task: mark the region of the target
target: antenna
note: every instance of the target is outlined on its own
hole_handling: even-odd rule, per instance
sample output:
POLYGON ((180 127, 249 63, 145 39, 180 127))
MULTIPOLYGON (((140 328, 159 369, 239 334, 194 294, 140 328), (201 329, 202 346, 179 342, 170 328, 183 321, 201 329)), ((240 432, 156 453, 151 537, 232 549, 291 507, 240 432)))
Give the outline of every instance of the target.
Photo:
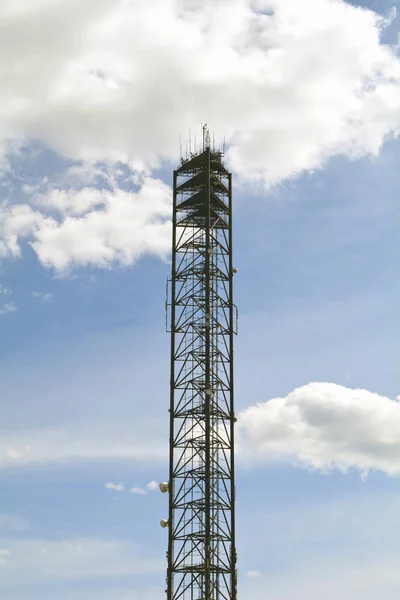
POLYGON ((210 136, 209 131, 207 127, 207 125, 206 123, 203 127, 203 150, 210 147, 210 136))
POLYGON ((191 129, 189 126, 189 152, 191 155, 191 129))

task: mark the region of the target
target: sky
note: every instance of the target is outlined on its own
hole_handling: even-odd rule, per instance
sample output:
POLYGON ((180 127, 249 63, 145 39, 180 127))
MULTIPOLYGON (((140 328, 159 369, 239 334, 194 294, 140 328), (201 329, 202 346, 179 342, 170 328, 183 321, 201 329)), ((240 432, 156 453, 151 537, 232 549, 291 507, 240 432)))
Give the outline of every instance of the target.
POLYGON ((400 513, 399 509, 400 437, 398 204, 400 147, 400 6, 398 1, 345 2, 340 0, 53 0, 2 0, 0 21, 0 592, 8 600, 162 600, 165 587, 167 536, 158 522, 167 515, 167 500, 156 487, 168 474, 169 337, 165 330, 165 283, 170 273, 172 176, 189 137, 199 148, 202 124, 207 123, 218 144, 226 143, 225 164, 233 174, 235 299, 240 315, 235 350, 237 429, 237 538, 240 598, 270 600, 397 600, 400 592, 400 513))

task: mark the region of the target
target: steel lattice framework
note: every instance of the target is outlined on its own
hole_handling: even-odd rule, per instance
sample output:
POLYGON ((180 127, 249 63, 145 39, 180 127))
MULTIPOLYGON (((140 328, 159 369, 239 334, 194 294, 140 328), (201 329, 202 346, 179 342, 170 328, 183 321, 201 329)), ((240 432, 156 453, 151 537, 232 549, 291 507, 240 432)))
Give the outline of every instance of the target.
POLYGON ((237 600, 237 584, 235 536, 234 437, 233 365, 233 342, 237 318, 233 300, 232 280, 234 271, 232 265, 232 176, 222 164, 223 153, 210 148, 208 131, 203 129, 203 151, 186 159, 174 173, 172 275, 169 292, 171 346, 170 453, 169 490, 167 600, 237 600))

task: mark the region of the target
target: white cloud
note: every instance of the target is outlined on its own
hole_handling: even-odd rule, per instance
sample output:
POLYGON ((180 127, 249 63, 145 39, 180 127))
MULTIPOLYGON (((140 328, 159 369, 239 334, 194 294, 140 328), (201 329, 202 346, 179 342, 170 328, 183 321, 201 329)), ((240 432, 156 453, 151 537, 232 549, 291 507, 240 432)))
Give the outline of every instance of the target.
POLYGON ((259 462, 282 460, 323 471, 337 470, 344 471, 354 467, 364 473, 373 470, 378 470, 391 475, 400 474, 400 407, 399 403, 374 393, 360 389, 351 389, 330 383, 311 383, 293 391, 286 398, 276 398, 248 408, 239 415, 238 424, 239 451, 244 461, 259 462))
POLYGON ((168 254, 171 241, 170 227, 171 197, 170 188, 160 180, 146 177, 141 188, 135 193, 116 188, 111 191, 86 188, 79 191, 70 191, 54 190, 37 200, 35 211, 29 205, 3 206, 2 219, 3 239, 0 254, 17 257, 22 253, 18 241, 24 237, 30 238, 32 247, 44 265, 63 272, 74 266, 94 266, 107 267, 116 262, 125 265, 133 264, 142 254, 149 253, 164 257, 168 254), (46 215, 37 210, 38 205, 56 208, 62 214, 61 219, 46 215))
POLYGON ((2 305, 0 305, 0 316, 15 312, 18 310, 17 307, 14 302, 9 302, 2 305))
POLYGON ((29 236, 34 235, 44 220, 44 216, 41 213, 33 211, 29 205, 16 205, 9 208, 5 203, 0 208, 0 257, 5 257, 9 256, 16 257, 21 257, 21 249, 19 243, 19 239, 29 236))
POLYGON ((397 16, 397 10, 396 6, 392 6, 389 10, 386 16, 384 16, 383 21, 383 26, 386 28, 392 25, 395 20, 397 16))
POLYGON ((0 206, 0 257, 20 257, 20 240, 27 237, 42 264, 62 272, 81 265, 108 268, 113 264, 132 265, 144 252, 164 257, 170 248, 169 224, 171 189, 151 176, 151 170, 177 158, 179 134, 198 126, 207 119, 218 137, 227 136, 227 163, 236 174, 267 186, 322 166, 330 156, 377 154, 387 136, 398 133, 400 124, 400 62, 395 49, 380 43, 381 29, 389 25, 394 15, 383 16, 339 0, 257 0, 225 0, 185 3, 180 0, 152 0, 144 4, 122 0, 43 0, 30 5, 6 0, 0 19, 0 89, 0 118, 4 124, 1 146, 21 156, 21 145, 34 139, 75 161, 54 183, 44 178, 37 184, 27 183, 31 203, 0 206), (131 172, 126 181, 142 186, 138 192, 127 191, 118 181, 125 167, 131 172))
POLYGON ((257 570, 251 570, 247 572, 246 575, 251 578, 259 578, 261 575, 259 571, 257 570))
MULTIPOLYGON (((132 439, 133 434, 132 429, 121 424, 113 426, 99 426, 94 429, 70 429, 58 428, 9 432, 8 434, 0 434, 0 468, 13 468, 55 463, 129 459, 135 461, 156 463, 165 461, 167 450, 165 440, 154 439, 150 441, 140 437, 137 432, 132 439)), ((146 425, 151 428, 151 422, 146 425)))
MULTIPOLYGON (((355 390, 330 383, 310 383, 291 392, 287 397, 274 399, 250 407, 238 415, 237 447, 238 465, 255 465, 282 461, 324 472, 332 470, 345 471, 352 468, 358 469, 363 480, 375 469, 390 475, 400 474, 400 403, 366 390, 355 390)), ((162 436, 150 440, 139 433, 143 424, 133 433, 124 423, 78 430, 58 429, 16 431, 7 435, 0 435, 0 466, 4 468, 79 461, 128 459, 155 464, 166 463, 168 452, 166 438, 162 436)), ((158 482, 152 481, 143 488, 135 484, 130 492, 140 494, 156 489, 158 482)), ((153 425, 146 421, 146 430, 150 432, 153 425)))
POLYGON ((146 484, 146 486, 149 491, 154 491, 158 489, 158 484, 157 482, 153 480, 146 484))
POLYGON ((33 297, 43 302, 48 302, 53 299, 53 293, 41 292, 34 292, 36 291, 32 292, 32 297, 33 297))
MULTIPOLYGON (((10 301, 8 302, 4 302, 3 299, 5 296, 9 296, 12 293, 11 290, 0 284, 0 316, 15 312, 18 310, 17 307, 14 302, 10 301)), ((1 245, 0 248, 1 250, 1 245)))
POLYGON ((141 495, 145 495, 146 493, 146 491, 142 488, 138 486, 134 485, 130 491, 131 494, 141 495))
POLYGON ((40 139, 55 150, 75 159, 139 161, 159 164, 159 158, 175 159, 179 133, 208 120, 220 138, 225 132, 231 145, 228 156, 236 172, 257 177, 270 184, 307 170, 318 168, 330 155, 341 154, 378 153, 384 137, 392 132, 397 133, 400 122, 400 65, 393 49, 379 43, 380 30, 391 21, 370 11, 339 0, 257 0, 209 0, 189 3, 175 0, 153 0, 141 4, 124 0, 89 0, 83 4, 74 0, 51 0, 15 6, 15 0, 6 0, 0 19, 1 63, 0 115, 4 124, 3 135, 6 140, 40 139))
POLYGON ((79 538, 60 540, 19 538, 6 540, 9 553, 7 557, 7 568, 3 573, 3 582, 17 584, 19 578, 25 582, 42 581, 77 581, 91 578, 96 579, 102 579, 141 574, 153 574, 161 572, 165 567, 164 561, 145 557, 136 544, 132 544, 122 540, 107 540, 92 538, 79 538))
POLYGON ((72 265, 84 266, 88 264, 106 266, 115 261, 125 264, 132 264, 144 253, 148 252, 163 256, 167 254, 170 244, 170 199, 169 188, 159 180, 148 179, 137 194, 129 193, 122 190, 115 191, 111 194, 103 191, 104 210, 94 210, 85 214, 81 219, 68 216, 60 223, 52 219, 46 219, 37 233, 32 245, 42 263, 63 271, 72 265))
POLYGON ((110 483, 106 483, 104 487, 108 489, 120 492, 122 492, 126 489, 125 488, 123 484, 116 484, 109 482, 110 483))
POLYGON ((79 190, 74 190, 58 189, 50 190, 48 194, 37 198, 35 204, 41 208, 54 209, 63 215, 68 214, 75 216, 79 216, 89 211, 97 206, 102 208, 105 204, 104 191, 91 187, 85 187, 79 190))

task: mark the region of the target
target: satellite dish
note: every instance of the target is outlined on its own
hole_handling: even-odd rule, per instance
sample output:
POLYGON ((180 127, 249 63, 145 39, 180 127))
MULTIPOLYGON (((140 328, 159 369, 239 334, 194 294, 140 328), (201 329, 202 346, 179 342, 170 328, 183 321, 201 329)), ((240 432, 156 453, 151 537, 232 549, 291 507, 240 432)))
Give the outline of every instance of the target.
POLYGON ((169 524, 167 519, 162 519, 160 522, 161 527, 164 528, 168 527, 168 523, 169 524))
POLYGON ((159 484, 159 488, 162 493, 165 493, 169 491, 169 486, 167 482, 163 482, 159 484))

